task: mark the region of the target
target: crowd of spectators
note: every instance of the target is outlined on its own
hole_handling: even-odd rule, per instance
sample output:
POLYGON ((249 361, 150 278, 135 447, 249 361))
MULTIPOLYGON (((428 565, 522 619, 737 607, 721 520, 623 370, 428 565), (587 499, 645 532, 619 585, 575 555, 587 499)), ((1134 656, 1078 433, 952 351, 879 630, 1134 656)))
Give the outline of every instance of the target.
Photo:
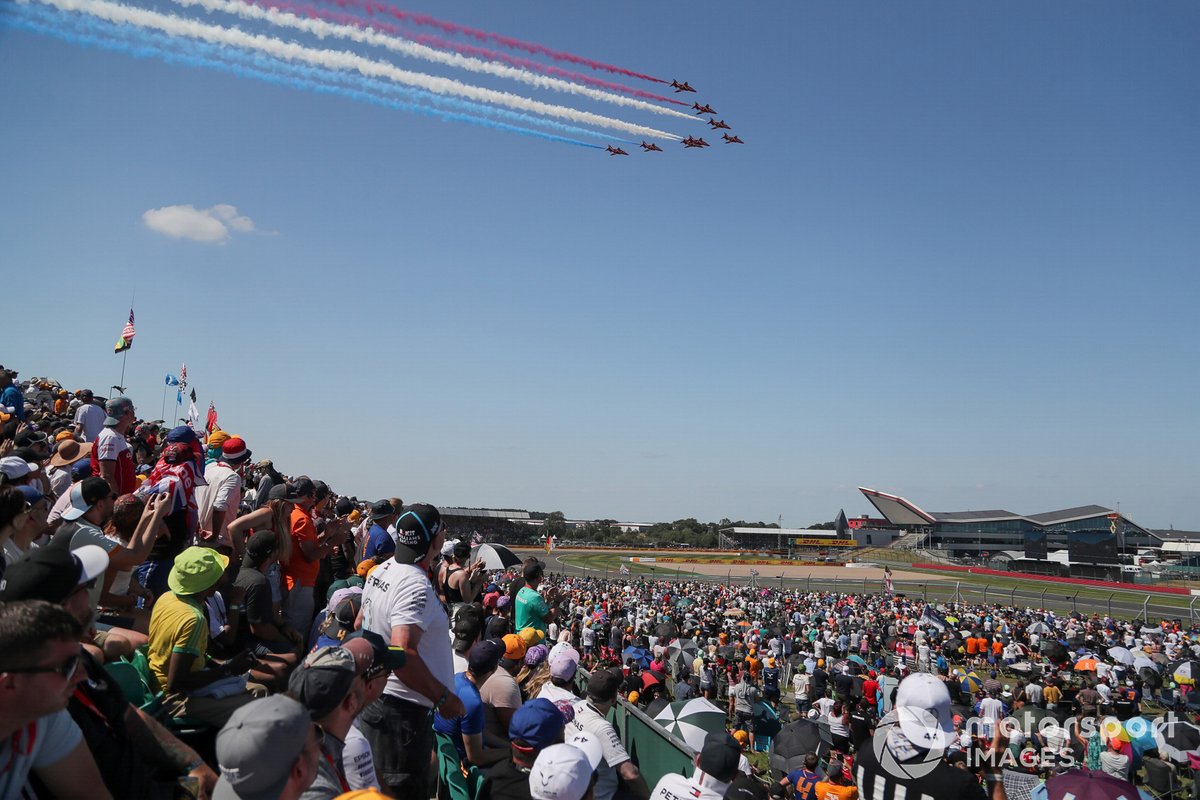
POLYGON ((1148 700, 1188 715, 1190 682, 1172 680, 1200 653, 1197 632, 1178 621, 1138 622, 999 606, 938 606, 884 591, 855 595, 626 577, 551 576, 535 557, 504 571, 472 560, 472 543, 486 538, 475 528, 454 528, 435 506, 390 497, 367 503, 337 493, 320 479, 280 473, 270 461, 255 460, 243 436, 140 419, 132 399, 68 391, 0 367, 0 792, 0 800, 37 796, 257 798, 430 797, 443 747, 482 778, 477 794, 489 800, 671 800, 682 798, 833 800, 911 796, 939 798, 1020 796, 1012 772, 1047 784, 1078 762, 1129 783, 1155 751, 1142 739, 1105 734, 1105 719, 1134 720, 1148 700), (719 722, 698 741, 692 775, 668 774, 650 786, 613 724, 611 711, 621 702, 656 719, 693 700, 707 705, 719 722), (754 770, 749 757, 807 726, 818 728, 821 739, 781 770, 754 770), (1064 732, 1007 729, 1000 720, 1034 714, 1053 717, 1064 732), (1065 756, 1059 765, 1021 756, 1050 750, 1065 756))

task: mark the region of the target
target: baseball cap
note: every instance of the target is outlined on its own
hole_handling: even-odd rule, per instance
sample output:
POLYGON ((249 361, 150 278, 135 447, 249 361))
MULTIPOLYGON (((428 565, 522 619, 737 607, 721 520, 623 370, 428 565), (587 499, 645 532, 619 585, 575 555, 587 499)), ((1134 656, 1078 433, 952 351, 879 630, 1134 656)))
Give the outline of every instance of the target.
POLYGON ((216 737, 216 753, 220 776, 212 796, 214 800, 278 800, 295 763, 304 749, 312 724, 309 712, 297 701, 284 695, 274 695, 253 701, 236 710, 216 737))
POLYGON ((503 637, 503 643, 505 647, 504 658, 512 660, 519 660, 523 658, 527 650, 526 644, 520 637, 515 634, 508 634, 503 637))
POLYGON ((597 670, 590 675, 587 687, 587 692, 590 697, 604 702, 615 698, 622 678, 614 672, 609 670, 597 670))
POLYGON ((440 513, 433 505, 423 504, 415 504, 396 520, 397 543, 417 551, 420 555, 424 555, 429 543, 433 541, 441 527, 441 520, 440 513))
POLYGON ((335 513, 339 516, 347 516, 356 510, 354 502, 350 498, 343 496, 344 497, 339 497, 335 504, 335 513))
POLYGON ((386 500, 381 500, 372 504, 370 510, 371 519, 376 520, 384 518, 394 513, 396 509, 386 500))
POLYGON ((296 498, 303 498, 316 495, 316 487, 313 481, 307 476, 298 476, 289 483, 289 496, 293 493, 296 498))
POLYGON ((506 643, 498 639, 487 639, 476 642, 471 646, 467 656, 468 668, 471 674, 478 676, 492 672, 496 669, 501 658, 506 655, 506 643))
POLYGON ((603 759, 603 748, 598 737, 591 731, 572 725, 570 731, 564 731, 564 743, 582 750, 585 754, 592 769, 598 769, 603 759))
POLYGON ((275 532, 271 530, 258 530, 248 540, 245 546, 245 553, 252 563, 259 563, 278 550, 278 543, 275 532))
POLYGON ((29 462, 18 456, 7 456, 0 459, 0 472, 10 480, 14 480, 22 478, 39 469, 39 465, 34 462, 29 462))
POLYGON ((715 731, 707 735, 697 759, 697 765, 701 770, 720 782, 729 782, 736 776, 741 755, 741 749, 738 741, 724 731, 715 731))
POLYGON ((78 482, 93 476, 92 468, 89 459, 84 459, 74 463, 71 467, 70 473, 73 482, 78 482))
POLYGON ((23 495, 26 503, 32 505, 37 503, 44 499, 44 495, 35 487, 27 485, 23 485, 14 487, 17 491, 23 495))
POLYGON ((0 583, 0 601, 41 600, 57 604, 62 603, 79 587, 102 576, 108 567, 109 559, 107 552, 97 545, 84 545, 74 550, 58 547, 42 547, 32 549, 8 565, 0 583))
POLYGON ((403 648, 389 645, 379 634, 366 630, 362 630, 351 634, 341 646, 354 656, 359 674, 367 672, 374 668, 381 668, 389 673, 404 666, 407 660, 407 654, 403 648))
POLYGON ((532 647, 539 644, 544 640, 545 636, 539 629, 528 627, 518 632, 518 635, 526 645, 526 647, 532 647))
POLYGON ((72 521, 81 517, 91 509, 96 502, 112 494, 111 486, 102 478, 96 477, 88 477, 71 487, 70 496, 70 505, 61 515, 64 520, 72 521))
POLYGON ((354 653, 340 646, 325 646, 312 651, 289 677, 288 692, 306 707, 314 719, 320 719, 334 710, 346 697, 359 670, 354 653))
POLYGON ((479 637, 483 627, 483 621, 481 616, 472 606, 463 606, 455 616, 452 628, 453 638, 452 649, 457 652, 466 651, 479 637))
POLYGON ((544 698, 536 698, 519 707, 514 713, 509 728, 510 739, 520 748, 527 750, 540 750, 558 741, 563 735, 565 724, 562 714, 552 702, 544 698))
POLYGON ((536 667, 546 660, 548 653, 548 648, 543 644, 529 646, 524 657, 524 662, 527 667, 536 667))
POLYGON ((116 426, 119 422, 121 417, 128 411, 133 409, 133 403, 130 398, 123 396, 118 396, 108 400, 105 405, 106 417, 103 424, 108 427, 116 426))
POLYGON ((451 556, 457 541, 448 539, 443 544, 440 553, 442 556, 447 558, 451 556))
POLYGON ((914 673, 900 681, 895 700, 898 723, 905 736, 914 745, 927 749, 945 748, 949 736, 954 734, 953 715, 949 693, 943 682, 930 673, 914 673))
POLYGON ((512 598, 507 595, 500 595, 496 601, 496 606, 497 610, 502 610, 508 608, 512 603, 512 598))
POLYGON ((580 661, 580 655, 578 651, 568 645, 562 649, 556 646, 548 658, 550 675, 553 679, 568 680, 574 678, 580 661))
POLYGON ((580 800, 587 791, 593 780, 594 772, 583 749, 566 744, 554 744, 540 752, 529 774, 529 787, 532 800, 580 800))

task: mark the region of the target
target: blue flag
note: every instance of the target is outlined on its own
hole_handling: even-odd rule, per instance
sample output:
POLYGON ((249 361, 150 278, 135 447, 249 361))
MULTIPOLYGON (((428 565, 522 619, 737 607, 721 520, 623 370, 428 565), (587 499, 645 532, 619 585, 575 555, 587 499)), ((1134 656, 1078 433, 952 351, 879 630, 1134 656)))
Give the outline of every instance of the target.
POLYGON ((177 405, 180 405, 182 402, 182 391, 177 391, 177 405))
POLYGON ((165 386, 179 386, 179 379, 175 376, 169 373, 165 374, 165 386))

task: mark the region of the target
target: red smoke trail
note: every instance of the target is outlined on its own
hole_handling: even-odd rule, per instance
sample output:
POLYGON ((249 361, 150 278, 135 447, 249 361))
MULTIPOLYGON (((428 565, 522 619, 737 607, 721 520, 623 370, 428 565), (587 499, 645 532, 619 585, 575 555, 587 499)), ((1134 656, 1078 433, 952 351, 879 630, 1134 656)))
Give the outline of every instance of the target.
POLYGON ((547 57, 553 60, 571 63, 597 70, 664 84, 670 82, 655 77, 561 51, 553 50, 542 45, 463 26, 456 23, 440 20, 426 15, 403 11, 388 4, 374 0, 326 0, 342 8, 359 8, 372 15, 387 14, 401 21, 419 26, 436 28, 447 34, 467 36, 482 42, 489 42, 511 49, 547 57))
POLYGON ((248 4, 292 13, 314 19, 363 28, 371 28, 434 48, 451 51, 466 56, 501 62, 517 68, 537 72, 639 98, 689 107, 689 103, 642 90, 523 58, 445 39, 437 36, 413 33, 390 23, 379 21, 367 21, 354 15, 319 9, 312 6, 281 0, 241 0, 248 4))

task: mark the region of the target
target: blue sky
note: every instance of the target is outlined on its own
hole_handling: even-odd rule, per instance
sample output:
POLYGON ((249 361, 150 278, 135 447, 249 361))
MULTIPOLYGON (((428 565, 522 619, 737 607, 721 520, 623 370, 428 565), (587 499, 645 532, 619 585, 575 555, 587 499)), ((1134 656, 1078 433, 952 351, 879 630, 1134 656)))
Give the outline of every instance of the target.
MULTIPOLYGON (((430 3, 402 6, 660 76, 689 80, 748 144, 614 158, 592 151, 0 28, 1 261, 37 294, 9 307, 25 324, 5 341, 0 362, 99 389, 117 381, 121 358, 110 354, 136 288, 137 335, 125 381, 144 416, 158 417, 163 373, 186 361, 203 410, 213 399, 225 425, 287 471, 311 473, 346 493, 651 521, 684 517, 776 520, 795 526, 871 510, 855 486, 898 492, 930 510, 1000 508, 1029 513, 1086 503, 1117 504, 1142 525, 1200 529, 1194 501, 1199 449, 1196 297, 1200 294, 1200 97, 1195 90, 1200 10, 1194 3, 695 3, 682 12, 667 4, 430 3), (181 204, 206 209, 230 204, 256 228, 214 244, 166 236, 143 223, 145 211, 181 204)), ((542 91, 530 95, 689 135, 702 126, 542 91)), ((524 87, 393 58, 398 65, 525 94, 524 87)))

